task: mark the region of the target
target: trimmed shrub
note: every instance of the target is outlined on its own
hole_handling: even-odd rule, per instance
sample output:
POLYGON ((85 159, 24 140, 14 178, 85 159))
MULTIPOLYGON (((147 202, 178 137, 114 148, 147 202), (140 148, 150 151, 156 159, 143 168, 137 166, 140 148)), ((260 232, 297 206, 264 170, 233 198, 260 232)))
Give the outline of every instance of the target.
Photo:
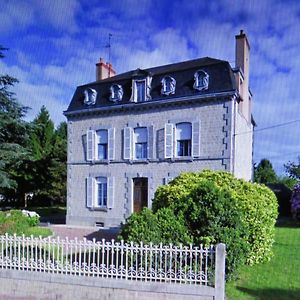
MULTIPOLYGON (((274 239, 274 226, 278 214, 277 210, 278 206, 274 193, 268 188, 263 185, 250 183, 241 179, 237 179, 231 174, 226 172, 206 170, 200 173, 184 173, 177 177, 168 185, 159 187, 156 192, 153 207, 156 212, 162 207, 169 207, 176 211, 178 206, 181 206, 188 199, 194 197, 198 186, 203 186, 205 180, 214 183, 215 187, 223 191, 225 199, 220 201, 228 204, 223 206, 224 211, 219 211, 212 217, 206 216, 208 222, 216 222, 220 218, 224 218, 224 223, 228 222, 229 226, 225 226, 224 236, 240 234, 246 242, 247 246, 243 244, 238 246, 241 250, 241 254, 245 253, 245 259, 248 264, 253 264, 271 259, 272 254, 271 250, 274 239), (238 216, 240 219, 239 233, 228 232, 228 228, 234 224, 237 217, 231 213, 232 209, 239 211, 238 216)), ((212 214, 215 208, 208 204, 211 196, 207 196, 202 203, 203 205, 202 210, 207 210, 207 214, 212 214)), ((219 239, 220 235, 216 231, 212 231, 217 238, 209 242, 226 242, 223 238, 219 239)), ((192 217, 185 215, 185 219, 190 222, 192 217)), ((199 208, 194 205, 195 212, 199 213, 199 208)), ((210 189, 207 189, 207 193, 211 193, 210 189)), ((228 260, 231 259, 229 253, 228 254, 228 260)))
POLYGON ((147 244, 154 243, 152 244, 157 244, 161 243, 166 244, 181 244, 179 243, 188 244, 192 242, 192 241, 185 226, 183 216, 179 215, 175 216, 173 211, 169 208, 164 208, 159 211, 160 212, 154 213, 147 208, 145 208, 139 213, 135 213, 130 216, 126 223, 123 227, 121 232, 118 238, 130 242, 132 241, 138 243, 142 241, 147 244))

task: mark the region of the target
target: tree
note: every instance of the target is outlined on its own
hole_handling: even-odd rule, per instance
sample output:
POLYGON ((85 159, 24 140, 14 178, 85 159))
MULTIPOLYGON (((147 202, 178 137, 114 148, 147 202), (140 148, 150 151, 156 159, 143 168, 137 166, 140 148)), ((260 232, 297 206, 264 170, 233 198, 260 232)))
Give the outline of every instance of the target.
MULTIPOLYGON (((30 143, 33 160, 31 167, 32 180, 31 184, 35 197, 36 200, 44 202, 53 201, 65 201, 66 189, 66 160, 67 138, 67 130, 66 123, 61 123, 56 130, 48 112, 45 106, 42 107, 37 117, 32 122, 32 131, 30 137, 30 143)), ((40 202, 39 204, 44 204, 40 202)))
POLYGON ((284 166, 290 178, 292 178, 298 181, 300 181, 300 155, 298 158, 298 164, 293 162, 289 162, 286 164, 284 166))
MULTIPOLYGON (((16 190, 18 186, 17 182, 14 178, 14 172, 28 155, 28 151, 26 148, 28 140, 28 124, 23 119, 29 107, 25 107, 18 103, 14 97, 14 93, 8 90, 19 80, 8 75, 0 75, 0 193, 5 194, 9 191, 16 190)), ((0 58, 4 57, 3 51, 8 50, 0 45, 0 58)))
POLYGON ((277 176, 270 161, 266 159, 262 159, 258 165, 254 170, 254 181, 258 183, 266 184, 271 183, 276 183, 278 180, 277 176))

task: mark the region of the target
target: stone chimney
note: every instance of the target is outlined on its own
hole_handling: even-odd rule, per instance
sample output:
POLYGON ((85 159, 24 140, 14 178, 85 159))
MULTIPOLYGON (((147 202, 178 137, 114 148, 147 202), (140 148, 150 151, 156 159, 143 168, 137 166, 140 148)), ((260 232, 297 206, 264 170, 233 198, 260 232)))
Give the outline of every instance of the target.
POLYGON ((97 81, 115 76, 116 75, 116 71, 113 69, 112 64, 108 62, 104 62, 103 58, 100 58, 99 62, 97 63, 96 64, 96 79, 97 81))
POLYGON ((245 33, 241 30, 239 34, 240 35, 236 35, 236 57, 235 59, 236 69, 239 70, 237 78, 237 84, 239 92, 242 102, 240 106, 240 109, 244 116, 248 119, 251 117, 251 105, 250 101, 251 101, 249 89, 249 74, 250 46, 249 42, 245 33))

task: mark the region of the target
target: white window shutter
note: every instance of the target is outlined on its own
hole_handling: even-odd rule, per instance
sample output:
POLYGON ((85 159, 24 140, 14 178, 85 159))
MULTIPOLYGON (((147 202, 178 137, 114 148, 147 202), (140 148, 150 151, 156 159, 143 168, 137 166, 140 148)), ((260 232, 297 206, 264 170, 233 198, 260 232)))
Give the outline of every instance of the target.
POLYGON ((164 185, 170 184, 168 183, 170 182, 175 178, 173 177, 165 177, 164 180, 164 185))
POLYGON ((108 159, 110 160, 114 160, 115 158, 115 128, 111 128, 109 129, 108 130, 108 159))
POLYGON ((173 156, 173 140, 174 136, 173 131, 174 131, 174 127, 172 123, 166 123, 165 125, 165 129, 164 134, 165 134, 164 138, 165 148, 165 158, 172 158, 173 156))
POLYGON ((124 130, 124 152, 123 150, 124 159, 132 159, 132 140, 133 136, 132 129, 131 127, 125 127, 124 130))
POLYGON ((147 144, 147 151, 148 159, 153 159, 154 157, 154 130, 153 126, 149 126, 148 128, 148 132, 147 139, 148 137, 147 144))
POLYGON ((95 194, 95 179, 92 177, 87 177, 86 180, 86 207, 91 208, 93 208, 94 204, 95 194))
POLYGON ((86 155, 87 155, 86 157, 87 161, 93 161, 95 158, 95 131, 93 130, 87 130, 87 140, 86 144, 87 148, 86 155))
POLYGON ((199 157, 200 155, 200 122, 198 121, 192 123, 192 157, 199 157))
POLYGON ((114 206, 114 199, 115 179, 114 177, 108 177, 107 180, 107 188, 108 186, 107 193, 107 208, 112 209, 114 206))

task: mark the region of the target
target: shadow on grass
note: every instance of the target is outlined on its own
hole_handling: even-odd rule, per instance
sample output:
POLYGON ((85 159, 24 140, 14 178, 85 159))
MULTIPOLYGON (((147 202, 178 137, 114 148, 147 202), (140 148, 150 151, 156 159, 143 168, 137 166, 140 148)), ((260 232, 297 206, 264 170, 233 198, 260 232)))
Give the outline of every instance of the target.
POLYGON ((276 223, 276 227, 293 228, 300 228, 300 224, 296 222, 293 218, 285 217, 282 217, 278 218, 276 223))
POLYGON ((299 300, 300 298, 300 289, 292 290, 287 290, 278 288, 274 289, 270 288, 271 289, 255 289, 255 290, 247 288, 242 287, 238 287, 236 288, 246 294, 250 295, 254 297, 258 300, 299 300))

